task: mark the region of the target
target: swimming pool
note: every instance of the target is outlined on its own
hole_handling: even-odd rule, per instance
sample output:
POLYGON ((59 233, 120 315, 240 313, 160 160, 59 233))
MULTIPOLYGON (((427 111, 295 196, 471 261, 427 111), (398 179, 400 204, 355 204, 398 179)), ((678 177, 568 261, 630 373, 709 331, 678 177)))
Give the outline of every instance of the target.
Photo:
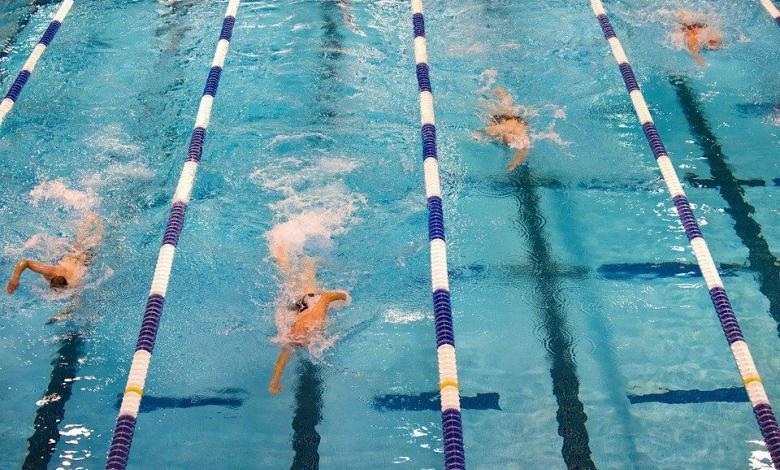
MULTIPOLYGON (((336 1, 242 2, 177 256, 130 459, 132 468, 313 468, 441 468, 442 462, 425 212, 409 5, 405 2, 351 2, 352 26, 336 1), (288 369, 280 396, 265 391, 278 350, 274 315, 280 275, 269 257, 267 235, 277 223, 293 219, 314 235, 323 284, 351 291, 352 303, 333 312, 329 335, 313 357, 302 353, 288 369)), ((463 2, 427 2, 426 25, 436 105, 467 462, 473 468, 724 468, 769 466, 767 455, 705 288, 588 2, 463 2), (504 168, 510 153, 473 135, 484 125, 478 102, 485 86, 504 86, 524 105, 539 112, 530 121, 538 136, 526 166, 509 176, 504 168)), ((224 2, 120 2, 77 2, 0 130, 2 271, 8 273, 20 255, 56 260, 80 215, 92 209, 106 219, 106 235, 83 290, 71 297, 56 296, 30 277, 14 296, 0 299, 0 401, 0 461, 5 466, 97 468, 104 464, 165 221, 225 9, 224 2), (47 318, 73 305, 69 322, 45 325, 47 318)), ((777 349, 780 302, 772 283, 777 276, 778 219, 777 106, 776 26, 757 3, 633 2, 606 4, 662 135, 700 220, 771 398, 780 396, 777 349), (701 70, 668 38, 669 21, 654 12, 684 7, 717 12, 728 48, 704 56, 709 66, 701 70)), ((19 1, 3 17, 12 40, 2 64, 3 87, 8 87, 59 5, 46 3, 36 10, 19 1)))

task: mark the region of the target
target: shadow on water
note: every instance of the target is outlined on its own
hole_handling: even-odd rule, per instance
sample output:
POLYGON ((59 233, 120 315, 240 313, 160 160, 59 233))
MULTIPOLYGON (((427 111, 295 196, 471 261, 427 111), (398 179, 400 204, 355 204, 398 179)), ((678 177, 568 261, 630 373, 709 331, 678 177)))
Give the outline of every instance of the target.
POLYGON ((82 351, 83 339, 80 332, 68 331, 60 338, 60 345, 52 362, 53 367, 47 389, 44 396, 43 403, 36 411, 33 434, 28 440, 28 453, 21 468, 28 470, 46 468, 56 447, 60 437, 58 426, 65 416, 65 405, 71 396, 72 388, 79 366, 78 361, 82 351))
POLYGON ((556 415, 558 426, 558 433, 563 439, 562 455, 567 468, 596 469, 595 465, 591 459, 588 433, 585 425, 587 418, 583 405, 578 396, 579 390, 579 380, 577 376, 572 335, 568 330, 565 308, 560 299, 561 286, 558 276, 559 268, 551 255, 549 246, 544 236, 544 220, 540 208, 540 198, 534 189, 532 175, 528 166, 524 165, 510 175, 516 190, 515 195, 519 204, 519 221, 530 244, 529 255, 530 266, 536 281, 536 293, 541 296, 540 319, 546 337, 544 342, 551 365, 550 371, 553 384, 553 393, 559 406, 556 415))
POLYGON ((322 398, 324 386, 321 376, 321 368, 308 360, 301 360, 298 368, 299 382, 295 394, 295 411, 292 423, 293 433, 292 443, 295 455, 290 470, 311 470, 319 468, 319 459, 318 448, 320 441, 320 436, 315 428, 322 421, 322 398))
POLYGON ((780 336, 780 265, 777 258, 772 254, 768 243, 761 232, 761 227, 752 216, 757 211, 745 198, 745 193, 726 161, 727 159, 703 112, 701 104, 685 78, 680 76, 672 76, 668 78, 675 91, 692 135, 703 152, 703 156, 710 169, 711 178, 717 186, 721 196, 727 203, 726 211, 734 221, 734 228, 737 235, 748 250, 749 269, 758 276, 759 288, 769 301, 769 313, 777 323, 777 331, 780 336))

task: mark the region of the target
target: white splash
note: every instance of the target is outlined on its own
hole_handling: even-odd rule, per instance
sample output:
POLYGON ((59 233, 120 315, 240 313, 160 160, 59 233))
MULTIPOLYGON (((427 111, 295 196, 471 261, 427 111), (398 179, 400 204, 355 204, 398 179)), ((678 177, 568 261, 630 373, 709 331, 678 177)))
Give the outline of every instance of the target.
POLYGON ((68 239, 51 235, 47 233, 35 233, 19 247, 13 247, 9 246, 4 248, 4 254, 9 256, 16 257, 21 255, 26 252, 32 252, 36 258, 46 262, 54 262, 71 249, 71 243, 68 239))
POLYGON ((60 431, 60 435, 69 437, 76 436, 80 436, 89 437, 93 431, 79 424, 70 424, 64 426, 64 428, 60 431))
POLYGON ((94 191, 106 187, 115 187, 122 182, 130 180, 143 181, 151 180, 154 176, 154 172, 143 165, 139 164, 117 163, 113 163, 104 170, 90 175, 82 179, 82 185, 90 190, 94 191))
POLYGON ((110 125, 102 128, 100 132, 93 134, 88 140, 89 144, 101 153, 119 154, 124 155, 139 154, 141 147, 128 138, 128 134, 120 125, 110 125))
POLYGON ((98 205, 99 201, 97 193, 93 189, 78 190, 69 188, 61 179, 56 179, 43 182, 35 186, 30 192, 30 194, 33 204, 38 205, 43 201, 51 201, 66 209, 84 213, 91 211, 98 205))
POLYGON ((332 237, 345 232, 347 228, 347 222, 350 221, 359 204, 364 200, 344 192, 345 186, 341 184, 334 184, 323 189, 322 202, 330 201, 342 204, 329 207, 315 207, 303 209, 309 202, 306 194, 297 194, 277 203, 271 204, 272 209, 283 214, 287 220, 274 226, 266 235, 269 245, 270 251, 275 252, 284 247, 291 257, 303 255, 306 248, 317 251, 330 249, 332 242, 332 237), (302 208, 301 212, 295 212, 297 208, 302 208))
POLYGON ((698 35, 701 42, 705 44, 711 39, 720 39, 720 32, 718 17, 712 13, 695 12, 687 10, 670 11, 666 10, 663 16, 667 17, 670 22, 673 18, 673 22, 670 26, 671 30, 668 34, 671 43, 678 49, 683 50, 687 50, 687 39, 685 33, 682 29, 681 25, 701 24, 706 25, 698 35))
POLYGON ((405 311, 395 308, 391 308, 384 312, 384 322, 394 324, 407 324, 431 318, 431 316, 421 311, 405 311))
POLYGON ((753 470, 771 470, 774 468, 772 464, 770 453, 766 450, 765 443, 759 440, 750 440, 746 442, 762 447, 760 449, 751 451, 748 462, 749 467, 753 470))
POLYGON ((48 404, 51 403, 61 400, 61 396, 55 393, 53 393, 53 394, 45 396, 40 400, 36 401, 36 406, 40 407, 48 404))
MULTIPOLYGON (((535 141, 548 140, 553 142, 561 146, 568 146, 570 142, 563 140, 559 133, 555 130, 556 124, 555 118, 548 126, 544 131, 537 132, 532 130, 530 133, 531 139, 535 141)), ((558 115, 558 111, 556 110, 554 115, 558 115)), ((566 113, 563 113, 564 118, 566 113)))
POLYGON ((482 86, 481 91, 484 93, 488 92, 493 86, 495 84, 497 77, 497 71, 494 69, 486 69, 481 73, 479 77, 479 81, 482 86))

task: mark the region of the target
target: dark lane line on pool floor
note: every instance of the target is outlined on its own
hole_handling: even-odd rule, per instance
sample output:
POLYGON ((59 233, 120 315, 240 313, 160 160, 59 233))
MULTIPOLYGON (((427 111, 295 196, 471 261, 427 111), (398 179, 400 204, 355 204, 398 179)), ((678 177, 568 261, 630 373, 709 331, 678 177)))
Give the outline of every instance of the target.
POLYGON ((752 216, 757 210, 746 201, 744 189, 740 186, 727 162, 721 146, 711 129, 703 113, 702 106, 685 78, 680 76, 670 76, 669 81, 675 90, 692 135, 703 152, 703 156, 710 169, 711 176, 718 188, 721 196, 728 204, 726 211, 734 221, 734 228, 737 235, 748 250, 749 269, 758 276, 759 289, 769 301, 769 313, 776 322, 778 335, 780 335, 780 265, 777 258, 772 254, 769 246, 761 231, 761 227, 752 216))
MULTIPOLYGON (((225 407, 231 409, 236 409, 242 406, 244 402, 244 398, 233 396, 236 392, 246 394, 245 391, 238 392, 222 391, 220 395, 212 396, 198 394, 190 396, 180 397, 150 396, 145 394, 139 410, 140 413, 146 413, 156 411, 162 409, 182 409, 211 406, 225 407)), ((120 408, 123 394, 118 394, 114 407, 117 412, 120 408)))
MULTIPOLYGON (((638 278, 645 280, 668 278, 677 278, 702 277, 698 265, 690 263, 668 262, 656 262, 654 263, 615 263, 602 265, 594 270, 600 278, 611 280, 628 280, 638 278)), ((532 268, 525 264, 511 264, 489 265, 478 263, 472 263, 467 265, 453 266, 448 270, 450 278, 459 280, 474 279, 482 279, 486 277, 497 278, 505 280, 525 279, 533 275, 532 268)), ((589 278, 594 273, 590 267, 581 265, 558 265, 557 277, 562 278, 580 280, 589 278)), ((718 265, 720 270, 721 277, 734 277, 747 270, 747 266, 735 263, 723 263, 718 265)), ((428 282, 426 278, 421 277, 416 280, 420 283, 428 282)))
POLYGON ((543 302, 541 324, 546 334, 544 344, 551 362, 552 389, 558 405, 556 416, 558 424, 558 433, 563 439, 562 456, 567 467, 579 469, 596 469, 592 460, 587 429, 585 425, 587 418, 583 405, 579 398, 579 380, 577 375, 572 336, 568 329, 565 309, 559 297, 561 291, 558 273, 559 267, 552 257, 549 246, 544 235, 544 219, 540 210, 540 198, 534 188, 529 166, 523 165, 510 176, 516 187, 515 195, 519 204, 519 221, 530 244, 529 257, 531 269, 536 281, 536 292, 540 294, 543 302))
POLYGON ((293 433, 292 441, 294 454, 291 470, 315 470, 319 468, 319 458, 318 449, 321 438, 315 427, 322 421, 322 398, 324 386, 321 376, 321 368, 307 359, 301 360, 298 368, 299 382, 295 394, 295 411, 292 423, 293 433))
MULTIPOLYGON (((375 396, 372 401, 372 408, 378 411, 440 411, 441 407, 440 402, 440 394, 437 390, 436 392, 424 392, 417 395, 397 394, 390 394, 375 396)), ((500 394, 494 392, 478 393, 474 396, 461 396, 461 409, 478 410, 493 410, 502 411, 499 404, 500 398, 500 394)))
MULTIPOLYGON (((719 187, 718 182, 711 178, 701 178, 693 173, 689 172, 684 175, 684 180, 690 184, 690 185, 700 189, 714 189, 719 187)), ((739 179, 735 180, 737 185, 741 187, 757 187, 780 186, 780 179, 776 178, 772 180, 768 183, 766 180, 756 178, 747 180, 739 179)))
MULTIPOLYGON (((534 176, 533 179, 535 187, 554 190, 567 191, 575 191, 633 193, 643 192, 648 193, 658 193, 660 188, 665 186, 660 176, 648 181, 644 180, 633 181, 629 180, 619 181, 613 180, 609 181, 594 179, 569 183, 552 176, 534 176)), ((713 189, 718 188, 718 183, 710 178, 702 178, 690 172, 685 174, 684 178, 691 186, 702 189, 713 189)), ((780 178, 774 178, 770 180, 754 179, 743 180, 739 179, 735 180, 739 186, 748 187, 780 187, 780 178)), ((488 184, 490 194, 509 196, 513 190, 512 182, 506 180, 497 180, 488 184)), ((482 188, 486 185, 480 183, 477 179, 466 177, 464 181, 464 185, 476 188, 482 188)))
POLYGON ((83 338, 79 332, 68 331, 60 338, 60 346, 52 363, 53 367, 47 389, 42 400, 42 404, 37 408, 34 423, 34 432, 28 440, 28 452, 22 466, 24 470, 47 468, 60 437, 59 426, 65 416, 65 405, 71 396, 73 384, 77 375, 83 344, 83 338))
MULTIPOLYGON (((315 470, 319 468, 319 445, 321 438, 315 427, 323 420, 322 397, 324 387, 320 366, 314 364, 308 359, 302 359, 298 368, 299 382, 295 395, 295 409, 292 424, 293 431, 292 446, 294 453, 291 470, 315 470)), ((333 9, 338 8, 335 2, 320 0, 318 2, 322 24, 320 72, 317 76, 318 86, 314 98, 320 110, 316 115, 314 124, 330 125, 339 116, 334 105, 341 101, 338 95, 342 74, 338 63, 343 56, 343 37, 340 31, 340 24, 333 18, 339 14, 333 9)))
POLYGON ((735 403, 750 402, 746 389, 743 387, 732 387, 710 390, 700 390, 696 389, 686 390, 670 390, 663 392, 640 395, 627 394, 627 398, 631 404, 651 403, 674 404, 690 404, 716 402, 735 403))
MULTIPOLYGON (((622 263, 606 264, 602 265, 597 269, 597 273, 603 278, 611 280, 626 280, 640 278, 646 280, 664 278, 675 278, 702 277, 698 265, 691 263, 665 262, 658 262, 656 263, 622 263)), ((737 276, 740 272, 745 271, 747 267, 741 264, 729 263, 721 263, 718 266, 721 277, 732 277, 737 276)))

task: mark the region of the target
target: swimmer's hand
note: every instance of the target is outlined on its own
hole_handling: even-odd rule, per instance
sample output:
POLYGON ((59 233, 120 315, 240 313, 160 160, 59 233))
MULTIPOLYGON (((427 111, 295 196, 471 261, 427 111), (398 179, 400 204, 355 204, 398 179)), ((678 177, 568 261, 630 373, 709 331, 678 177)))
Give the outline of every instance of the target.
POLYGON ((18 278, 12 278, 8 283, 6 288, 6 292, 10 295, 12 295, 18 287, 19 286, 19 282, 18 278))
POLYGON ((268 391, 273 395, 275 395, 279 393, 282 389, 281 383, 277 382, 272 382, 269 384, 268 391))

